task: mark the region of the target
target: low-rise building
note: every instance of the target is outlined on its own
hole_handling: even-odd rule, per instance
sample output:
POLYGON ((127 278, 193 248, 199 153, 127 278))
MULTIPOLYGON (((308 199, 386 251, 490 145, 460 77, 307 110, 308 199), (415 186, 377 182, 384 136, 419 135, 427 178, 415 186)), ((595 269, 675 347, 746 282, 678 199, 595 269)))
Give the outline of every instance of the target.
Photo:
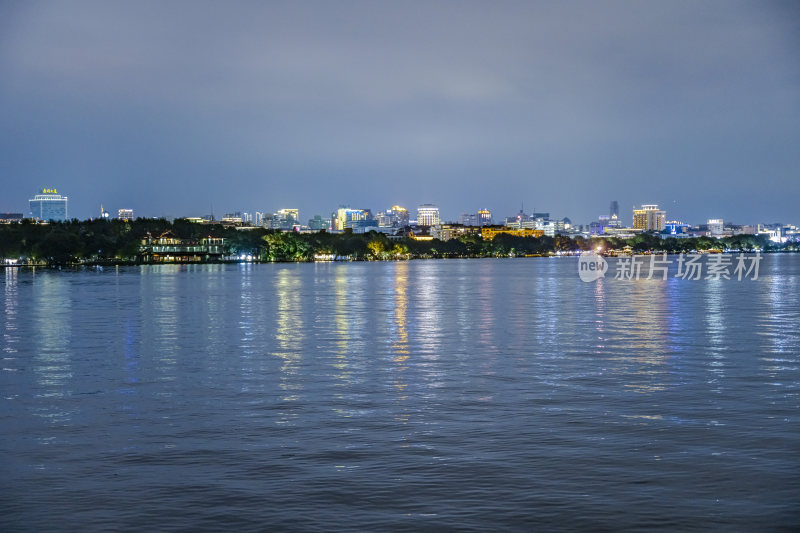
POLYGON ((181 239, 176 237, 169 231, 157 237, 152 237, 149 233, 141 242, 139 260, 146 263, 180 263, 218 261, 222 259, 224 251, 224 238, 209 237, 196 240, 192 239, 181 239))
POLYGON ((485 226, 481 228, 481 235, 484 240, 493 240, 497 235, 504 234, 523 237, 541 237, 545 234, 544 230, 529 228, 515 228, 504 226, 485 226))
POLYGON ((23 213, 0 213, 0 223, 6 223, 4 224, 13 223, 17 223, 22 221, 23 217, 23 213))
POLYGON ((441 225, 432 226, 429 233, 435 238, 443 241, 447 241, 465 235, 480 235, 481 231, 481 227, 461 224, 439 224, 441 225))

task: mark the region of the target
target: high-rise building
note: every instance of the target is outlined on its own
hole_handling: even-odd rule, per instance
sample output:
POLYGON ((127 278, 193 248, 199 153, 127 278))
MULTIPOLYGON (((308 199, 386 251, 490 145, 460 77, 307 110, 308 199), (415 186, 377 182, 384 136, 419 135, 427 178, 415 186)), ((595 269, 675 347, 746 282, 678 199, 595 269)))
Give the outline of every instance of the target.
POLYGON ((277 216, 280 220, 280 225, 281 229, 291 229, 297 224, 299 224, 299 209, 289 208, 291 209, 279 209, 277 212, 277 216))
POLYGON ((385 211, 378 212, 376 218, 377 226, 386 228, 389 227, 397 228, 407 226, 409 222, 409 215, 406 209, 395 204, 392 208, 385 211))
POLYGON ((408 226, 409 222, 409 214, 407 209, 398 205, 394 205, 391 210, 393 219, 393 227, 401 227, 408 226))
POLYGON ((129 221, 134 219, 134 211, 131 209, 119 209, 118 212, 118 219, 126 221, 129 221))
POLYGON ((645 231, 655 231, 659 232, 665 230, 665 222, 666 214, 664 210, 659 210, 657 204, 647 204, 638 209, 633 209, 633 228, 645 231))
POLYGON ((432 204, 423 204, 417 207, 417 224, 420 226, 431 226, 440 224, 439 208, 432 204))
POLYGON ((619 218, 619 206, 617 201, 613 200, 610 204, 610 208, 609 217, 611 218, 615 218, 613 217, 619 218))
POLYGON ((459 223, 464 226, 479 226, 478 218, 477 214, 471 213, 462 213, 459 219, 459 223))
POLYGON ((68 197, 58 194, 56 189, 42 189, 41 194, 36 194, 33 199, 29 199, 30 212, 33 218, 43 221, 66 221, 68 218, 68 197))
POLYGON ((353 209, 346 206, 341 206, 336 212, 332 213, 332 226, 334 230, 342 231, 349 228, 350 229, 361 226, 366 221, 370 218, 370 213, 368 210, 360 209, 353 209))
POLYGON ((327 230, 330 225, 330 220, 322 218, 320 215, 315 215, 314 218, 308 220, 308 225, 309 229, 317 231, 323 230, 327 230))
POLYGON ((491 212, 487 209, 481 209, 476 213, 465 213, 460 216, 459 223, 465 226, 483 226, 492 225, 493 222, 491 212))
POLYGON ((708 231, 712 236, 718 236, 723 234, 724 230, 724 224, 723 219, 708 219, 707 223, 708 231))

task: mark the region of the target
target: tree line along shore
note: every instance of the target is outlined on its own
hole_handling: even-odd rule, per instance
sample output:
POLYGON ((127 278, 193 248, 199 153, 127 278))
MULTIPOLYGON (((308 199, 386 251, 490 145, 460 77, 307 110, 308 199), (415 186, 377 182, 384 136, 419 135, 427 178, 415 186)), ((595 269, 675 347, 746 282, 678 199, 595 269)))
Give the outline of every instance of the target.
POLYGON ((259 228, 243 230, 228 226, 199 224, 185 220, 147 219, 140 218, 132 221, 108 220, 71 221, 37 224, 30 221, 0 225, 0 257, 7 263, 44 265, 95 264, 137 264, 147 262, 142 254, 144 238, 167 234, 176 239, 199 242, 203 239, 222 239, 224 252, 213 261, 232 260, 244 256, 263 262, 296 262, 311 261, 322 257, 355 260, 393 260, 402 259, 511 257, 562 254, 601 249, 604 254, 624 250, 634 253, 663 252, 672 253, 732 250, 746 252, 757 250, 766 252, 797 251, 798 243, 788 242, 783 244, 771 242, 765 235, 739 235, 717 239, 708 237, 686 238, 663 238, 655 234, 643 234, 627 239, 601 237, 557 236, 525 237, 501 234, 489 240, 473 234, 446 241, 417 239, 411 236, 392 237, 376 232, 357 234, 347 231, 343 233, 301 233, 259 228))

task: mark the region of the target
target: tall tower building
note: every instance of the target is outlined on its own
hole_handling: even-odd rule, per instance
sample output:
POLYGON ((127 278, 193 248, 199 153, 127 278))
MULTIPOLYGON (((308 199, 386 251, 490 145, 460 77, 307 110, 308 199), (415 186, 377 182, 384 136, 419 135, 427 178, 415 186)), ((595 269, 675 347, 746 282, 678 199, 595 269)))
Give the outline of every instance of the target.
POLYGON ((723 234, 724 230, 724 222, 722 218, 718 219, 708 219, 707 224, 708 229, 709 233, 713 236, 719 236, 723 234))
POLYGON ((663 231, 665 227, 665 222, 666 214, 664 210, 659 210, 657 204, 647 204, 638 209, 633 209, 633 228, 645 231, 663 231))
POLYGON ((368 218, 368 211, 361 209, 353 209, 346 206, 342 206, 337 211, 332 213, 332 226, 334 230, 342 231, 346 229, 350 229, 362 226, 368 218))
POLYGON ((66 221, 68 218, 68 197, 58 194, 56 189, 42 189, 41 193, 36 195, 29 200, 30 211, 33 218, 43 221, 66 221))
POLYGON ((417 210, 417 224, 420 226, 432 226, 440 224, 439 208, 432 204, 421 204, 417 210))
POLYGON ((617 201, 613 200, 610 204, 610 208, 609 217, 612 218, 616 217, 619 218, 619 206, 617 201))
POLYGON ((492 217, 491 213, 488 209, 484 208, 477 212, 478 225, 483 226, 492 225, 492 217))

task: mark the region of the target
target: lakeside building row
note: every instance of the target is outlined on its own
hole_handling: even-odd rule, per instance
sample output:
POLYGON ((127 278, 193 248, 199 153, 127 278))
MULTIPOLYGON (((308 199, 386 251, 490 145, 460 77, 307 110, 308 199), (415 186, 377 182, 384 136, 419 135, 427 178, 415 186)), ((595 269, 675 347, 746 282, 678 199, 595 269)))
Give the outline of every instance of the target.
POLYGON ((176 238, 171 232, 167 232, 157 237, 153 237, 149 234, 142 240, 139 255, 140 261, 147 263, 170 263, 174 262, 181 263, 218 261, 223 259, 224 251, 224 239, 208 237, 197 240, 176 238))

